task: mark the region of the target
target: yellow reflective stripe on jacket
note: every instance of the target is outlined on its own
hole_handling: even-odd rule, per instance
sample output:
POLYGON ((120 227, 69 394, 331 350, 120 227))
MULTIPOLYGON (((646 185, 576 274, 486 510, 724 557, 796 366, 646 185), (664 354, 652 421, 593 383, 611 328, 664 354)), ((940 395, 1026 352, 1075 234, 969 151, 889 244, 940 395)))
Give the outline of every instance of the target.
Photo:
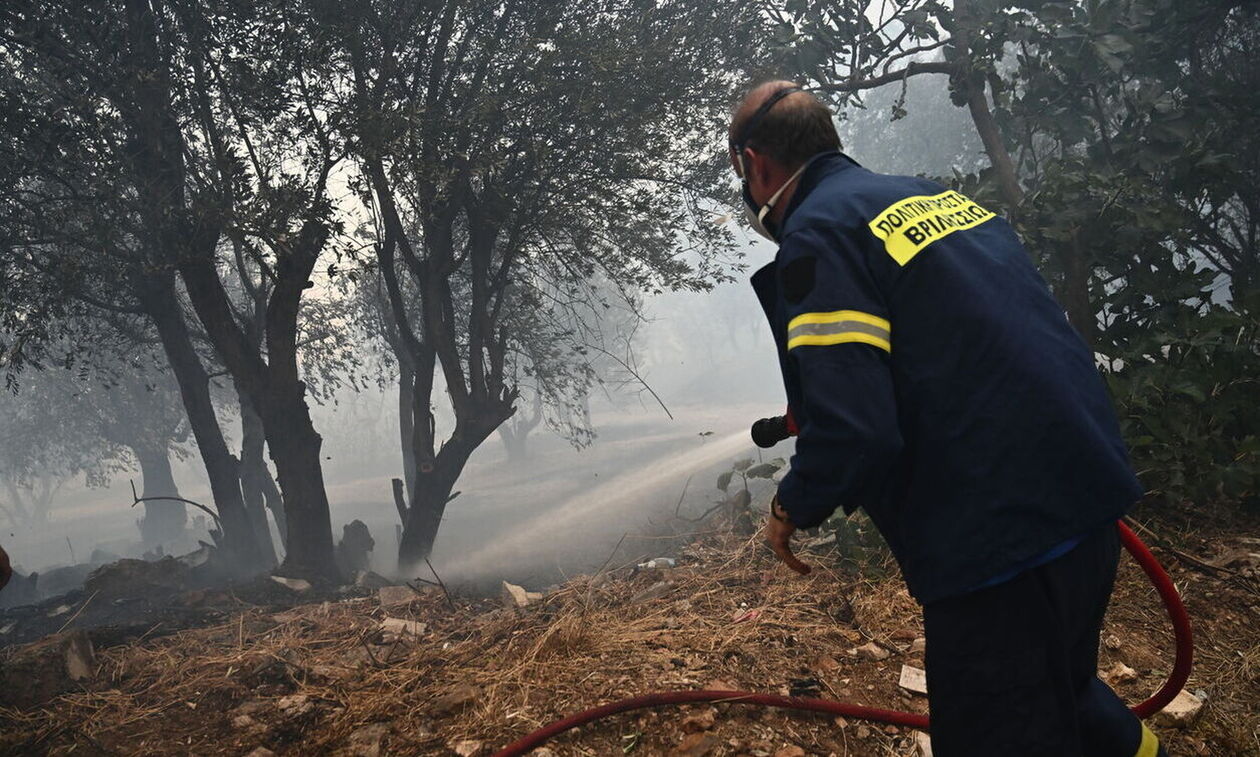
POLYGON ((1159 745, 1158 739, 1146 725, 1142 723, 1142 735, 1140 744, 1133 757, 1156 757, 1158 753, 1159 745))
POLYGON ((788 326, 788 338, 787 347, 789 351, 798 346, 813 345, 822 346, 846 343, 866 343, 891 353, 890 324, 888 320, 860 311, 842 310, 822 313, 806 313, 793 318, 788 326))

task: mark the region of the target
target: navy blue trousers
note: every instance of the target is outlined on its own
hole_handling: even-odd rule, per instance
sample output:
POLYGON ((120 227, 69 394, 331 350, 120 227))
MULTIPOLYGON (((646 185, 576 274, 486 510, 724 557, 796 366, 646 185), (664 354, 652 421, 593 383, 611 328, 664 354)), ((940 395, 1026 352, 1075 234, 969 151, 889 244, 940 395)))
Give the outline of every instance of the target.
POLYGON ((1087 537, 1067 554, 998 585, 925 605, 924 612, 932 745, 935 757, 1155 757, 1164 753, 1153 736, 1097 674, 1099 635, 1117 571, 1119 544, 1116 528, 1109 526, 1087 537))

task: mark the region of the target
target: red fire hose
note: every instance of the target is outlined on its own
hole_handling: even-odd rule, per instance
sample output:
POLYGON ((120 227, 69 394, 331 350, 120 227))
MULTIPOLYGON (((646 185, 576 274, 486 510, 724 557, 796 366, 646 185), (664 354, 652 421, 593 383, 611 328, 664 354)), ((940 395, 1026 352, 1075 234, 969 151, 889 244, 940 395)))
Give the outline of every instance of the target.
MULTIPOLYGON (((516 757, 524 755, 564 731, 619 713, 657 706, 707 702, 764 706, 818 712, 926 730, 929 726, 929 716, 826 700, 735 691, 675 691, 654 693, 617 701, 577 713, 548 725, 503 748, 493 757, 516 757)), ((1164 603, 1174 627, 1176 654, 1173 669, 1161 688, 1151 697, 1131 709, 1139 718, 1146 718, 1162 709, 1175 697, 1187 681, 1191 668, 1193 652, 1192 635, 1189 617, 1172 581, 1146 546, 1122 520, 1118 524, 1121 541, 1152 582, 1164 603)))

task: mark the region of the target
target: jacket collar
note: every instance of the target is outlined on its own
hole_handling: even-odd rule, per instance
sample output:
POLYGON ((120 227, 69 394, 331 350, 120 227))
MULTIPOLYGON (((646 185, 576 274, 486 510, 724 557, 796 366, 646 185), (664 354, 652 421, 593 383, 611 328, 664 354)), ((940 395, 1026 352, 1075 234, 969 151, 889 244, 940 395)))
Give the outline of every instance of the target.
POLYGON ((790 217, 793 212, 824 178, 856 166, 861 166, 856 161, 846 154, 840 151, 835 151, 821 154, 812 158, 807 168, 800 178, 798 185, 778 225, 780 229, 786 229, 790 217))

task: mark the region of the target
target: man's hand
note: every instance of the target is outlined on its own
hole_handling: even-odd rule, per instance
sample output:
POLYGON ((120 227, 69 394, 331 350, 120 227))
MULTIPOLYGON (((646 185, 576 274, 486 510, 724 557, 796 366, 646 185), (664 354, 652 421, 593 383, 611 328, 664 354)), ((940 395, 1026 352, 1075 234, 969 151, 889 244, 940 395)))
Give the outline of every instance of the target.
POLYGON ((789 568, 802 575, 807 575, 811 572, 811 568, 797 559, 791 551, 790 540, 796 528, 787 518, 776 497, 771 503, 771 513, 766 522, 765 533, 770 546, 773 551, 789 568))

